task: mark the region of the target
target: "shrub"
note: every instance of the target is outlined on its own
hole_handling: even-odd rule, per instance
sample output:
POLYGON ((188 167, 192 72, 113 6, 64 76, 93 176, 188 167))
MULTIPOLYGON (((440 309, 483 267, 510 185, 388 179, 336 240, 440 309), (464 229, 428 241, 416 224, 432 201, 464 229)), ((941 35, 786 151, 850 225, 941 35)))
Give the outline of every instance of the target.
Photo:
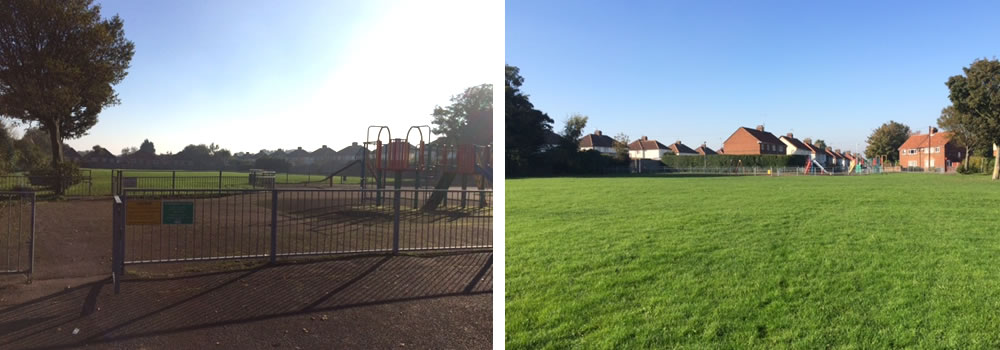
POLYGON ((992 174, 995 159, 994 158, 978 156, 971 156, 968 161, 968 169, 964 169, 964 167, 959 167, 959 172, 965 174, 992 174))
POLYGON ((38 185, 52 190, 61 195, 65 190, 82 181, 82 175, 77 164, 70 162, 61 162, 56 166, 46 165, 29 170, 28 174, 29 180, 33 185, 38 185))
POLYGON ((724 155, 690 156, 664 155, 661 159, 662 163, 668 168, 725 168, 738 166, 751 167, 773 167, 777 168, 786 167, 803 167, 808 160, 808 156, 796 155, 724 155))

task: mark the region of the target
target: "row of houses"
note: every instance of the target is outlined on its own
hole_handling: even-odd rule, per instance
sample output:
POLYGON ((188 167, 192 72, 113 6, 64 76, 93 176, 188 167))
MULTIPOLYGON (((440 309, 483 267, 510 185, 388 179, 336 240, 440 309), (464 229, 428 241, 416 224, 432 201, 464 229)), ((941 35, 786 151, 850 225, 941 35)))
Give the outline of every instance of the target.
MULTIPOLYGON (((865 158, 862 155, 830 147, 822 148, 794 137, 793 133, 777 136, 765 130, 762 125, 755 128, 740 127, 723 142, 723 147, 717 151, 712 150, 705 144, 693 149, 679 141, 666 145, 656 140, 651 140, 644 136, 628 145, 630 159, 660 160, 664 155, 690 156, 719 154, 734 155, 803 155, 825 167, 848 167, 852 162, 865 158)), ((941 132, 933 129, 927 134, 913 134, 899 149, 901 167, 944 168, 946 172, 954 169, 953 164, 960 163, 965 155, 965 149, 952 142, 950 132, 941 132)), ((608 155, 615 154, 614 140, 599 130, 582 138, 579 143, 579 150, 595 150, 608 155)))
MULTIPOLYGON (((82 166, 99 168, 110 167, 158 168, 181 168, 195 165, 193 160, 183 159, 176 154, 170 155, 161 155, 140 151, 125 155, 115 155, 104 147, 96 147, 92 150, 82 155, 66 145, 64 152, 66 159, 80 163, 82 166)), ((233 155, 233 160, 244 161, 253 161, 259 158, 268 157, 285 159, 294 167, 329 166, 338 163, 345 163, 361 158, 359 151, 364 148, 354 141, 350 146, 345 147, 338 152, 324 145, 312 152, 307 151, 300 147, 288 152, 281 150, 270 152, 262 150, 256 154, 252 153, 241 152, 233 155)))

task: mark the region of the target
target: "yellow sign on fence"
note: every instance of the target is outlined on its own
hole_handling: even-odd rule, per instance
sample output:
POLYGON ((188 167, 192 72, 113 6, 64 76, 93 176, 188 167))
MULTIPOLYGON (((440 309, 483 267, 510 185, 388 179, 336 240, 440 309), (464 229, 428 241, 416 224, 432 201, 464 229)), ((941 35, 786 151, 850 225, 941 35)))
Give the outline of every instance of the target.
POLYGON ((162 202, 159 200, 128 200, 126 203, 126 225, 142 225, 144 224, 157 225, 161 224, 162 206, 162 202))

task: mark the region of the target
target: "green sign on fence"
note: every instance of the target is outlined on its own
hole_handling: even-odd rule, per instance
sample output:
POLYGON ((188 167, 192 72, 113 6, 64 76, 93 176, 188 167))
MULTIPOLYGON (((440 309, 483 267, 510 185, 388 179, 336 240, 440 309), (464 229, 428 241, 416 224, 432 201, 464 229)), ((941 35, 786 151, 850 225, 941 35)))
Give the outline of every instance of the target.
POLYGON ((194 202, 190 201, 164 201, 162 204, 162 224, 193 224, 194 220, 194 202))

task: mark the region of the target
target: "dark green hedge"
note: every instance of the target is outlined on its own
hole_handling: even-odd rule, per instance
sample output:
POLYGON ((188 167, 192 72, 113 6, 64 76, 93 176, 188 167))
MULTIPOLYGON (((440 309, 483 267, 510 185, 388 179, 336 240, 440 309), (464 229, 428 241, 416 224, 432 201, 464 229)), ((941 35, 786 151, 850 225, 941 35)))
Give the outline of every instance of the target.
POLYGON ((661 158, 663 163, 667 168, 697 168, 701 167, 718 168, 733 167, 739 165, 747 167, 772 167, 776 168, 781 167, 803 167, 808 160, 808 156, 796 155, 729 155, 687 156, 665 155, 661 158))

